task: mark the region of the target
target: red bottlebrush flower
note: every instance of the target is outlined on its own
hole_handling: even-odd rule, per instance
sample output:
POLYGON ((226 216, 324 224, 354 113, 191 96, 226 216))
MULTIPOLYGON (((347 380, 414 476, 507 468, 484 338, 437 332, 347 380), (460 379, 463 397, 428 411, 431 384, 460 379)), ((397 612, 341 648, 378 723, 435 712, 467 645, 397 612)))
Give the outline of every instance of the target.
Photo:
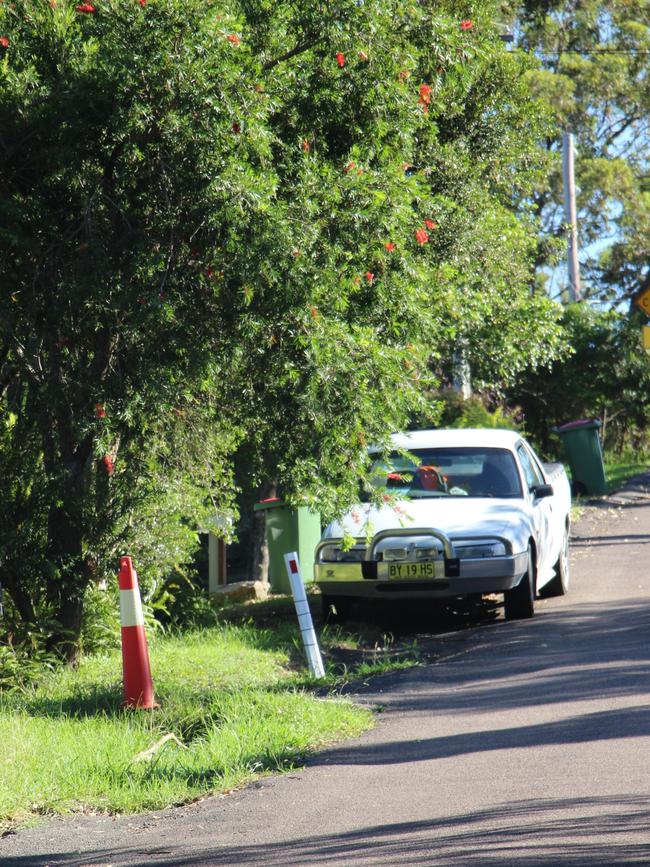
POLYGON ((360 60, 365 61, 369 60, 368 59, 368 55, 365 51, 361 50, 360 50, 358 54, 360 60))
POLYGON ((395 243, 389 241, 384 244, 386 250, 390 253, 394 252, 394 251, 396 247, 395 243))
POLYGON ((10 44, 10 40, 8 36, 4 35, 0 37, 0 45, 3 49, 7 49, 8 48, 10 44))
POLYGON ((339 68, 343 68, 345 65, 345 56, 343 52, 337 51, 335 57, 339 68))
POLYGON ((374 280, 374 273, 368 271, 364 274, 366 279, 369 284, 372 284, 374 280))
POLYGON ((311 317, 315 320, 319 319, 319 313, 318 308, 313 305, 310 305, 310 313, 311 317))
POLYGON ((432 89, 427 83, 421 83, 419 90, 419 102, 428 105, 430 102, 430 96, 432 89))
POLYGON ((308 140, 307 139, 303 139, 301 143, 302 150, 306 153, 310 151, 310 144, 308 140))
POLYGON ((466 31, 467 31, 473 28, 473 21, 469 19, 465 19, 460 22, 460 26, 461 30, 466 31))
POLYGON ((227 40, 232 44, 236 46, 238 46, 242 43, 240 39, 236 34, 232 33, 227 35, 227 40))
POLYGON ((95 416, 100 419, 106 417, 106 411, 104 405, 98 402, 95 406, 95 416))
POLYGON ((52 10, 56 9, 57 5, 57 0, 49 0, 49 5, 52 10))
POLYGON ((232 127, 232 131, 236 134, 240 134, 241 132, 241 127, 239 123, 237 122, 233 122, 232 127))
POLYGON ((102 457, 102 463, 106 471, 107 475, 111 476, 114 472, 114 461, 110 455, 107 454, 102 457))
POLYGON ((83 14, 95 14, 98 10, 90 3, 82 3, 74 7, 76 11, 83 14))
POLYGON ((402 70, 398 75, 399 80, 404 81, 408 78, 410 77, 410 70, 402 70))
POLYGON ((138 0, 139 4, 143 9, 146 5, 147 0, 138 0))
POLYGON ((438 226, 438 224, 434 221, 430 219, 426 219, 424 222, 426 227, 430 230, 435 230, 438 226))
POLYGON ((206 277, 211 280, 215 278, 215 274, 214 270, 210 267, 209 266, 206 270, 206 277))
POLYGON ((423 245, 427 243, 429 239, 429 235, 423 227, 415 231, 415 237, 419 245, 423 245))
POLYGON ((344 168, 343 171, 346 175, 348 173, 353 169, 354 169, 356 165, 354 161, 350 161, 344 168))

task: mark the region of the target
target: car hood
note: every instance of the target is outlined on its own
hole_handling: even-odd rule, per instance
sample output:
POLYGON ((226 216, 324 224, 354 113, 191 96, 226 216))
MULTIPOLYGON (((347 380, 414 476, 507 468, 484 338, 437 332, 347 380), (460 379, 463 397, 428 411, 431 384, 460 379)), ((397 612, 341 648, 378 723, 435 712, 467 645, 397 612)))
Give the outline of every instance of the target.
POLYGON ((338 522, 334 522, 325 529, 324 538, 339 538, 347 534, 357 537, 371 536, 382 530, 400 527, 434 528, 440 530, 452 539, 478 535, 507 537, 521 550, 525 550, 530 529, 528 518, 523 501, 510 499, 450 498, 439 497, 434 499, 410 500, 399 500, 393 504, 380 507, 369 504, 362 504, 349 512, 338 522))

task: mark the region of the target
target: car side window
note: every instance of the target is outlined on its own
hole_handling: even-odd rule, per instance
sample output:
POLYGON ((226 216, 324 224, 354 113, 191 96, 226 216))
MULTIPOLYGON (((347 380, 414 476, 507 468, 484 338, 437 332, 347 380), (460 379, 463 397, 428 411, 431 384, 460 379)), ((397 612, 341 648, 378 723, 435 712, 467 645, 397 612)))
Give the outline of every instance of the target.
POLYGON ((541 463, 537 455, 530 445, 526 443, 525 448, 527 453, 530 457, 534 467, 540 480, 540 484, 545 484, 545 477, 544 472, 542 468, 541 463))
POLYGON ((539 469, 523 443, 520 443, 517 447, 518 456, 523 470, 527 485, 529 489, 537 485, 543 485, 544 481, 539 469))

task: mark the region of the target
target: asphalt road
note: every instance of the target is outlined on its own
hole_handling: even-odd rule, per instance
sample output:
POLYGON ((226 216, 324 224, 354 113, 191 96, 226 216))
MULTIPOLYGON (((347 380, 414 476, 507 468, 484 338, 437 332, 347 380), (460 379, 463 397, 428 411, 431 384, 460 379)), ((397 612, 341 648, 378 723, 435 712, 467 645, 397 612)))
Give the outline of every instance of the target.
POLYGON ((357 700, 384 707, 375 730, 317 755, 301 772, 269 778, 245 790, 185 807, 132 818, 83 817, 56 821, 0 839, 0 863, 5 867, 65 865, 257 865, 284 867, 291 865, 513 865, 650 865, 650 474, 622 492, 589 509, 575 527, 571 551, 572 585, 569 597, 540 602, 534 620, 509 623, 500 620, 438 637, 439 658, 434 664, 378 679, 360 690, 357 700))

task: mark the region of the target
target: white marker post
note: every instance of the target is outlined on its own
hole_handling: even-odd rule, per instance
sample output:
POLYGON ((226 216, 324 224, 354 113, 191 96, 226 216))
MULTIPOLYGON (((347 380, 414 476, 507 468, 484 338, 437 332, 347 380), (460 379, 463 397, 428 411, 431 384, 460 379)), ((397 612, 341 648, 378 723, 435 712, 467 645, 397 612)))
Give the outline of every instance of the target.
POLYGON ((292 591, 301 634, 309 667, 312 675, 318 678, 324 677, 325 673, 316 634, 314 628, 302 578, 300 571, 298 555, 295 551, 284 555, 285 563, 292 591))

